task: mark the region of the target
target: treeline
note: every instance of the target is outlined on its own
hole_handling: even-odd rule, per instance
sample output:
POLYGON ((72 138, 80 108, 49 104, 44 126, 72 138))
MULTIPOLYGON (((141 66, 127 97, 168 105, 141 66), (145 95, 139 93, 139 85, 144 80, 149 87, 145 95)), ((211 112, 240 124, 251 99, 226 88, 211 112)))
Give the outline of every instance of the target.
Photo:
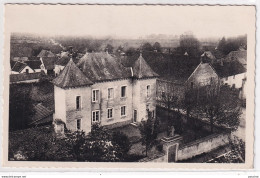
POLYGON ((242 48, 247 49, 247 35, 243 35, 245 36, 241 36, 234 38, 227 38, 227 39, 224 37, 220 40, 218 45, 217 49, 222 52, 222 53, 226 55, 230 53, 231 51, 235 51, 239 50, 240 47, 244 47, 242 48))

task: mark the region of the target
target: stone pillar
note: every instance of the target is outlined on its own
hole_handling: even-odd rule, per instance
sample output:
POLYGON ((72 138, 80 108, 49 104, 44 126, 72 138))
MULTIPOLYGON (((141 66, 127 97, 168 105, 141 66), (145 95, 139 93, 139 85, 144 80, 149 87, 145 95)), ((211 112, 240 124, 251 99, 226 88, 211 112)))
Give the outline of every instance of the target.
POLYGON ((161 140, 162 145, 163 143, 163 149, 166 154, 167 162, 175 162, 179 159, 177 159, 177 154, 179 146, 180 145, 182 141, 182 137, 180 135, 176 134, 174 136, 168 137, 163 137, 161 140))

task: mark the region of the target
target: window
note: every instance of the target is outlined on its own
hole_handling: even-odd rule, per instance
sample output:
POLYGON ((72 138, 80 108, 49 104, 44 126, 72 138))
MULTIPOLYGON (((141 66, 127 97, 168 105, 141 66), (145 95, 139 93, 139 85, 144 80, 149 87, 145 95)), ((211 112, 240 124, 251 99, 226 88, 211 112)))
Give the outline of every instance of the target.
POLYGON ((76 109, 79 110, 81 109, 81 97, 80 96, 76 96, 76 109))
POLYGON ((26 69, 26 73, 29 73, 29 69, 26 69))
POLYGON ((151 89, 150 85, 147 85, 147 97, 149 97, 151 93, 151 90, 150 87, 151 89))
POLYGON ((108 88, 108 99, 113 99, 114 97, 114 93, 113 88, 108 88))
POLYGON ((95 110, 97 111, 92 111, 92 122, 99 122, 100 118, 99 120, 100 116, 99 110, 95 110))
POLYGON ((155 116, 155 111, 153 109, 152 114, 153 119, 155 116))
POLYGON ((125 116, 126 114, 126 106, 122 106, 121 109, 121 116, 125 116))
POLYGON ((92 93, 92 102, 98 102, 99 100, 99 90, 93 90, 92 93))
POLYGON ((112 108, 108 108, 107 111, 107 118, 112 118, 113 116, 113 109, 112 108))
POLYGON ((77 129, 77 130, 81 130, 81 119, 77 119, 76 123, 77 129))
POLYGON ((126 86, 122 86, 121 89, 121 97, 126 97, 126 86))

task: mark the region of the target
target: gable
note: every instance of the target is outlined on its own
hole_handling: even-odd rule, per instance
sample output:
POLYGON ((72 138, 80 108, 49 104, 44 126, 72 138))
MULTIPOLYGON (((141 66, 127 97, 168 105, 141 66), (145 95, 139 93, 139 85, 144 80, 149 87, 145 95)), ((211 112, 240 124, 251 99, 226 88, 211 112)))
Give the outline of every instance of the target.
POLYGON ((200 63, 198 66, 191 75, 188 79, 187 82, 191 82, 192 81, 195 83, 202 83, 208 81, 206 80, 211 80, 211 78, 218 79, 218 75, 212 66, 208 63, 200 63))

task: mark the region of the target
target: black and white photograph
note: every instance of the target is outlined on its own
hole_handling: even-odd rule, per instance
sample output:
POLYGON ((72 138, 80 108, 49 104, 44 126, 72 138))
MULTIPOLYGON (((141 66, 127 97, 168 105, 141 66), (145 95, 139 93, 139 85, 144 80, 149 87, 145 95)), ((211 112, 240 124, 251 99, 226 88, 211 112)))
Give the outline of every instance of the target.
POLYGON ((130 163, 137 168, 149 163, 159 167, 166 164, 170 169, 180 165, 185 168, 198 163, 223 169, 228 166, 251 168, 253 160, 254 87, 255 37, 255 6, 193 6, 117 5, 18 5, 6 4, 5 9, 5 52, 4 56, 5 86, 5 111, 4 125, 5 145, 4 158, 7 164, 25 164, 57 163, 68 166, 71 162, 79 164, 92 163, 130 163))

